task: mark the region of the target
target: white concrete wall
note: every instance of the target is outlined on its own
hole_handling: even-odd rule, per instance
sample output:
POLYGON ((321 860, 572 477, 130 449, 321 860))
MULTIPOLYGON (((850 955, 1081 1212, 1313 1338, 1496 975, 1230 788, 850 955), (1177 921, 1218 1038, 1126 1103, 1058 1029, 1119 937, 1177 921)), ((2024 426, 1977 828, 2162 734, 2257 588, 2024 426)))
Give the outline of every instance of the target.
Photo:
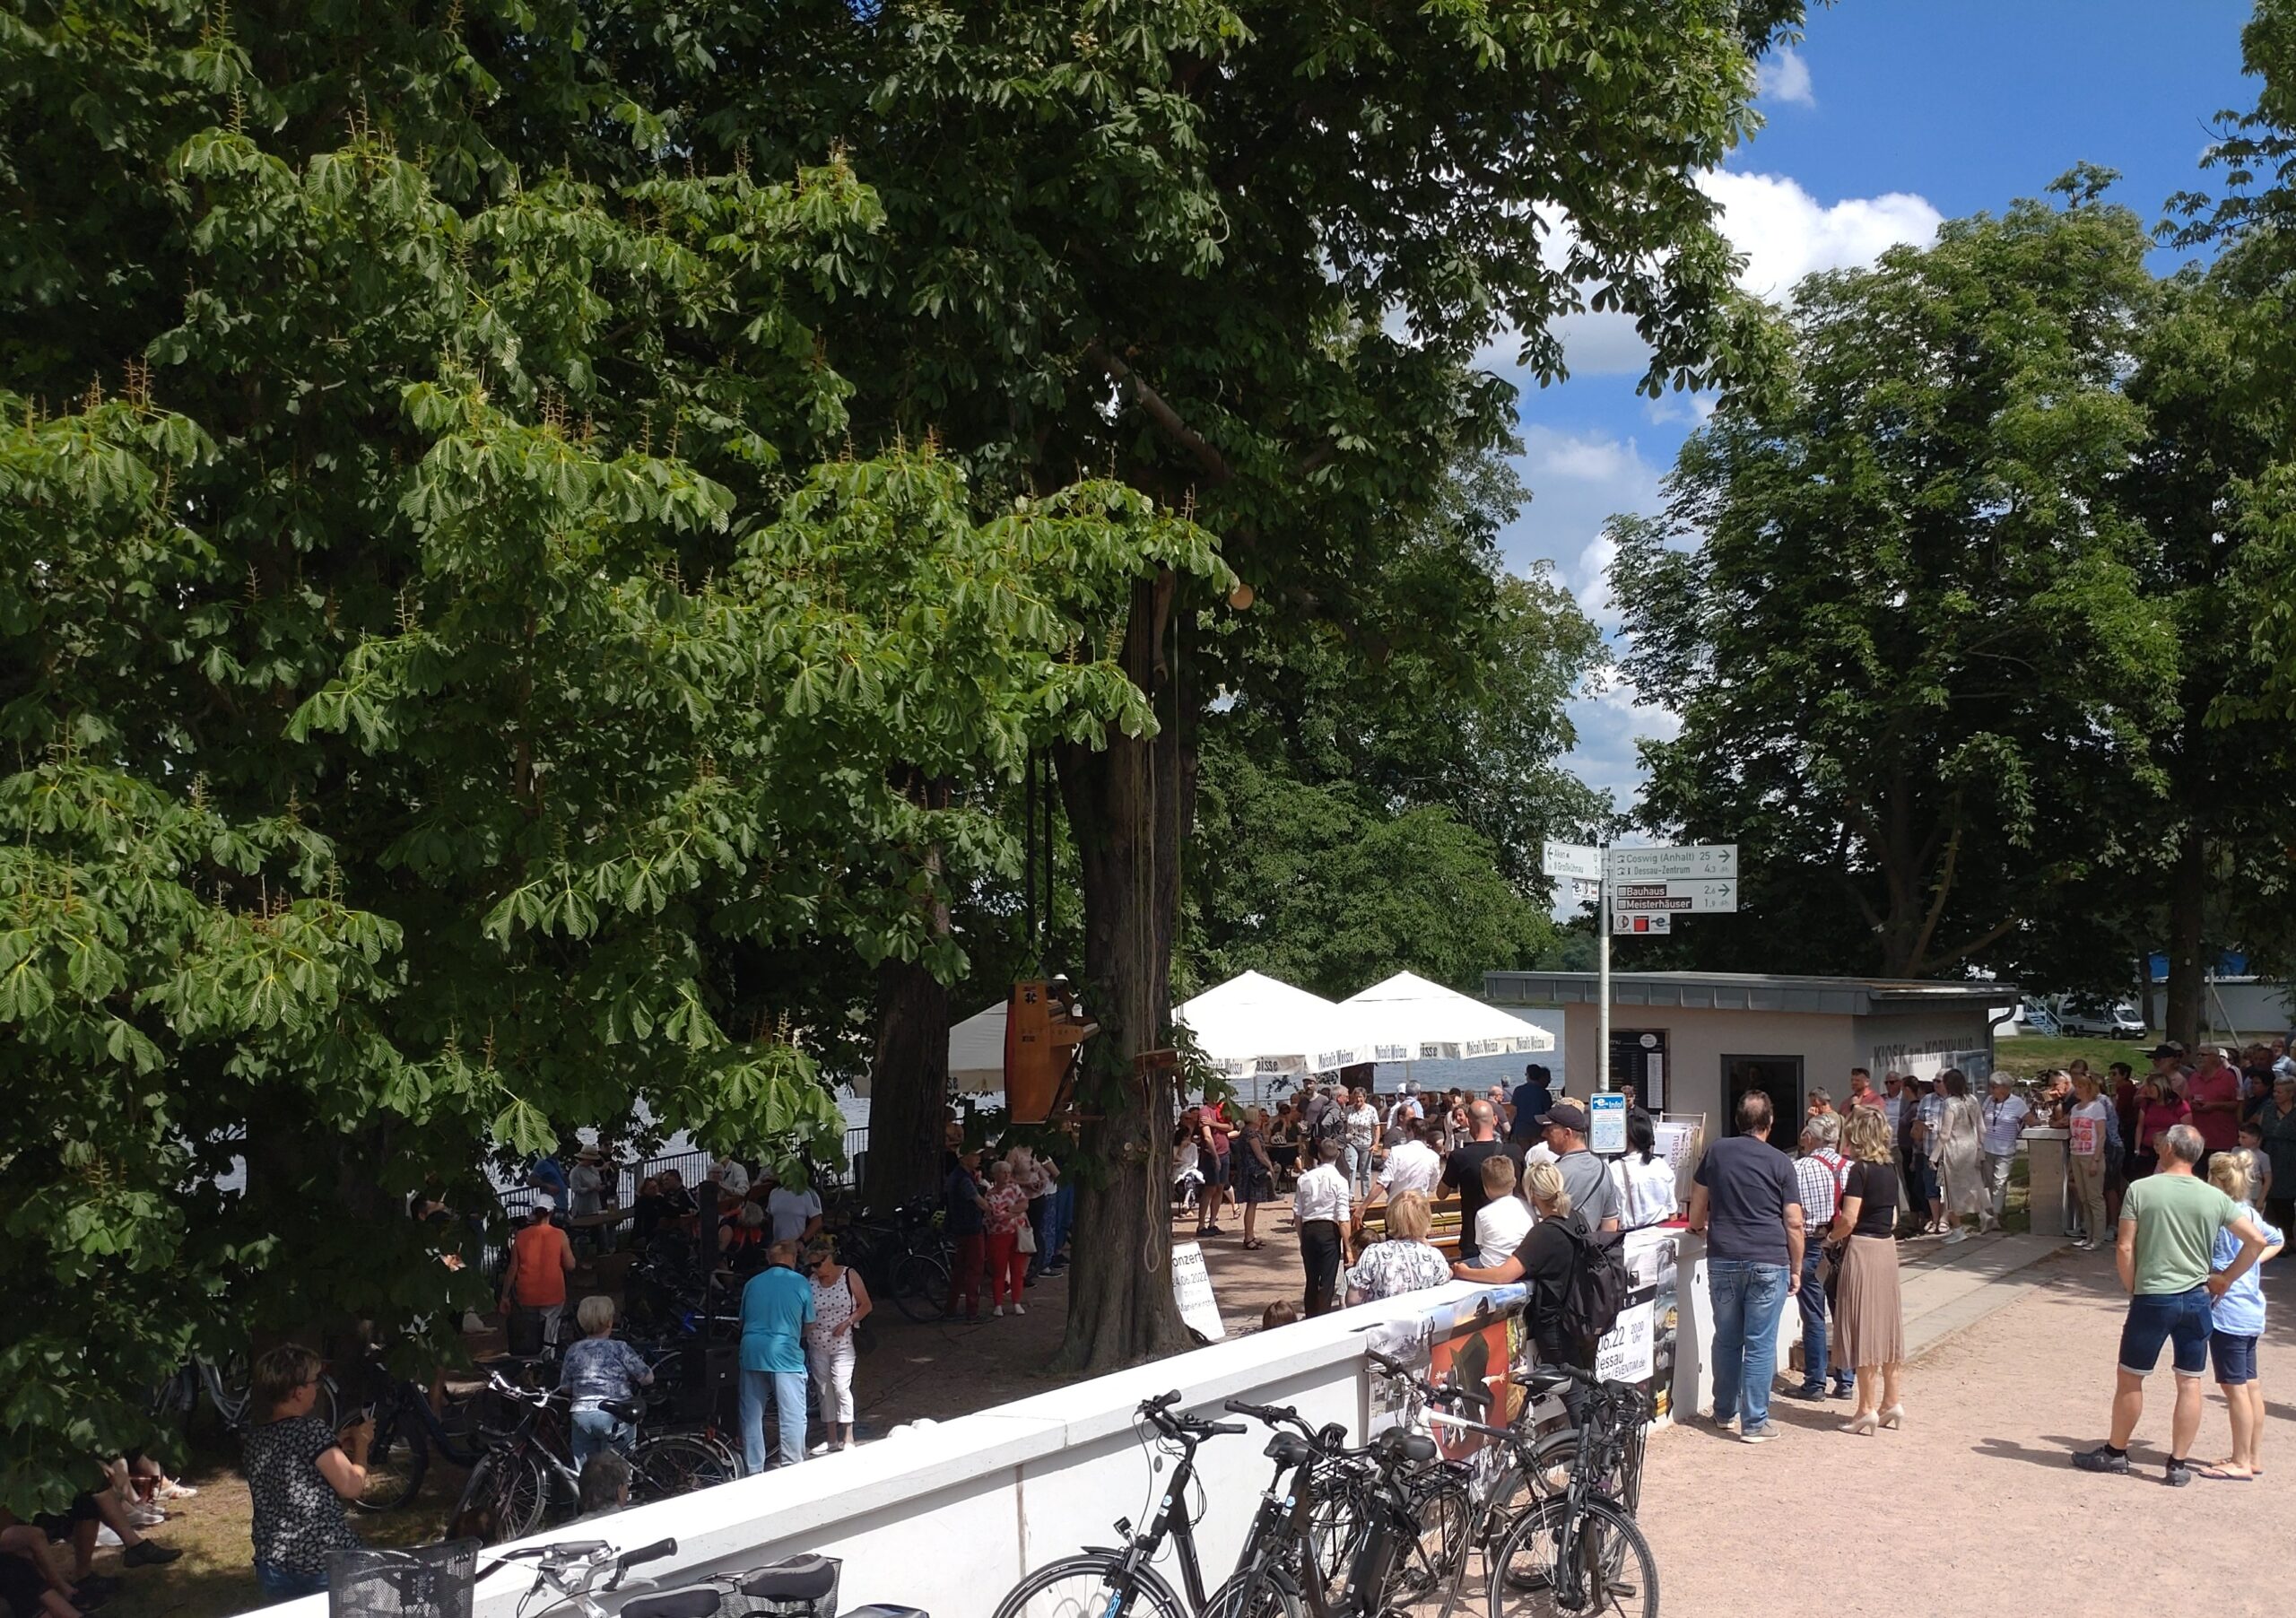
MULTIPOLYGON (((1227 1397, 1296 1405, 1306 1418, 1364 1431, 1369 1391, 1361 1333, 1387 1320, 1410 1318, 1480 1289, 1457 1282, 1444 1288, 1372 1303, 1076 1384, 861 1448, 520 1542, 603 1537, 624 1550, 671 1536, 679 1541, 678 1555, 645 1569, 665 1588, 700 1573, 741 1568, 811 1552, 842 1559, 841 1605, 891 1603, 922 1607, 938 1618, 979 1618, 1028 1570, 1089 1544, 1113 1544, 1118 1516, 1144 1523, 1170 1472, 1152 1473, 1133 1418, 1140 1401, 1178 1387, 1186 1408, 1218 1417, 1227 1397)), ((1196 1527, 1208 1588, 1227 1576, 1272 1466, 1261 1455, 1266 1431, 1253 1422, 1248 1435, 1210 1440, 1197 1452, 1205 1509, 1196 1527)), ((513 1618, 532 1579, 508 1570, 480 1587, 474 1618, 513 1618)), ((323 1596, 269 1608, 274 1618, 327 1618, 323 1596)))

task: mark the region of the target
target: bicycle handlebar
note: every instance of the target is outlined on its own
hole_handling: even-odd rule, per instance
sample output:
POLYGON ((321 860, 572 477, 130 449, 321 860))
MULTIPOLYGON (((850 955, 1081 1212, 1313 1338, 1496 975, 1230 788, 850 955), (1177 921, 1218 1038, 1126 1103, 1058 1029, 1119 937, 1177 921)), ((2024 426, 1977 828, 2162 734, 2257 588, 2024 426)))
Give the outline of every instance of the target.
POLYGON ((1254 1405, 1239 1398, 1231 1398, 1226 1401, 1223 1407, 1230 1412, 1251 1417, 1274 1428, 1292 1428, 1312 1441, 1317 1436, 1315 1430, 1292 1407, 1254 1405))
POLYGON ((621 1555, 616 1561, 614 1573, 607 1588, 612 1588, 618 1586, 622 1577, 631 1567, 675 1554, 678 1545, 677 1540, 671 1536, 621 1555))
POLYGON ((1173 1411, 1170 1407, 1178 1403, 1181 1396, 1177 1389, 1143 1401, 1136 1413, 1170 1436, 1196 1442, 1211 1436, 1240 1434, 1247 1431, 1242 1423, 1209 1422, 1200 1417, 1173 1411))

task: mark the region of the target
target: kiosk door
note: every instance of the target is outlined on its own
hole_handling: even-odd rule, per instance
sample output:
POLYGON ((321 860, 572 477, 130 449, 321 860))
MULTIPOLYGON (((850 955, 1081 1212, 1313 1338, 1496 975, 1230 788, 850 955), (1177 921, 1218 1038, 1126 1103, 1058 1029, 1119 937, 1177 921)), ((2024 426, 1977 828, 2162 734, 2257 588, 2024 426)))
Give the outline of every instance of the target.
POLYGON ((1796 1147, 1804 1113, 1803 1089, 1803 1058, 1798 1056, 1725 1056, 1721 1059, 1725 1082, 1726 1117, 1724 1127, 1728 1134, 1738 1135, 1737 1109, 1740 1097, 1749 1091, 1762 1091, 1771 1100, 1774 1122, 1768 1136, 1769 1144, 1790 1153, 1796 1147))

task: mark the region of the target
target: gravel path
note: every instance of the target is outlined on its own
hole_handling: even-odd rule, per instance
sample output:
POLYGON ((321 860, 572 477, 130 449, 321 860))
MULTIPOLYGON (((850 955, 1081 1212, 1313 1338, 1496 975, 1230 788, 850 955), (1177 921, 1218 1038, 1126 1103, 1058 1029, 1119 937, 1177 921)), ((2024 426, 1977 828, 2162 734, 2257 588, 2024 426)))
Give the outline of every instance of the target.
MULTIPOLYGON (((2262 1348, 2267 1404, 2263 1478, 2249 1484, 2196 1480, 2179 1492, 2161 1484, 2172 1387, 2165 1353, 2132 1449, 2140 1471, 2127 1479, 2078 1474, 2068 1455, 2103 1440, 2123 1303, 2108 1255, 2066 1255, 2033 1270, 2037 1290, 1929 1351, 1906 1375, 1907 1427, 1866 1438, 1839 1432, 1846 1405, 1773 1398, 1772 1416, 1784 1433, 1767 1446, 1746 1446, 1695 1423, 1657 1435, 1649 1450, 1641 1519, 1658 1557, 1664 1612, 1696 1618, 1742 1614, 1819 1618, 1926 1618, 1993 1611, 2031 1618, 2173 1607, 2222 1615, 2291 1612, 2279 1583, 2296 1483, 2296 1265, 2277 1264, 2266 1274, 2272 1325, 2262 1348)), ((2197 1452, 2205 1459, 2226 1454, 2230 1430, 2212 1380, 2197 1452)))

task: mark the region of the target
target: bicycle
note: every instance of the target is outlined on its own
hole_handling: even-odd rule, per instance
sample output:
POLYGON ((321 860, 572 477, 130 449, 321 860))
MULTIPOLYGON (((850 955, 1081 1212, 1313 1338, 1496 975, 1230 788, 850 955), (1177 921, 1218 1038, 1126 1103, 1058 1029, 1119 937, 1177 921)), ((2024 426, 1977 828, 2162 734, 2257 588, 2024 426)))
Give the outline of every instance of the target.
MULTIPOLYGON (((562 1424, 544 1419, 563 1413, 570 1401, 559 1390, 531 1392, 516 1387, 497 1373, 490 1373, 489 1385, 497 1396, 526 1407, 517 1424, 478 1457, 450 1520, 484 1542, 523 1537, 537 1530, 554 1507, 572 1507, 578 1496, 579 1472, 567 1447, 562 1424)), ((631 1452, 632 1501, 659 1500, 739 1476, 739 1462, 722 1443, 687 1432, 672 1431, 639 1438, 631 1452)), ((609 1400, 601 1406, 619 1420, 636 1425, 643 1417, 640 1405, 609 1400)))
MULTIPOLYGON (((547 1590, 557 1597, 537 1614, 536 1618, 567 1605, 574 1606, 587 1618, 609 1618, 596 1596, 619 1592, 630 1568, 676 1553, 678 1541, 669 1537, 623 1554, 604 1540, 566 1541, 508 1552, 475 1575, 480 1582, 513 1562, 534 1561, 536 1581, 519 1603, 518 1611, 523 1618, 527 1602, 547 1590)), ((628 1613, 636 1605, 627 1602, 622 1610, 628 1613)))
MULTIPOLYGON (((1347 1500, 1352 1526, 1345 1544, 1326 1547, 1335 1553, 1326 1567, 1313 1538, 1293 1538, 1300 1578, 1296 1582, 1316 1618, 1386 1618, 1411 1599, 1396 1570, 1422 1535, 1408 1482, 1437 1457, 1436 1446, 1428 1436, 1397 1428, 1386 1431, 1361 1448, 1326 1448, 1312 1476, 1324 1490, 1335 1489, 1347 1500), (1331 1569, 1344 1567, 1335 1585, 1331 1569)), ((1293 1564, 1265 1554, 1238 1581, 1222 1618, 1257 1618, 1289 1592, 1285 1579, 1293 1564)))
MULTIPOLYGON (((475 1468, 484 1453, 483 1433, 474 1422, 458 1436, 431 1406, 424 1388, 408 1379, 392 1379, 373 1409, 374 1427, 368 1451, 365 1488, 353 1505, 375 1514, 398 1509, 417 1496, 423 1483, 433 1448, 457 1467, 475 1468)), ((461 1401, 457 1408, 468 1412, 471 1402, 461 1401)))
POLYGON ((860 1269, 873 1294, 890 1300, 906 1318, 923 1325, 944 1317, 953 1268, 953 1251, 938 1222, 938 1210, 933 1204, 918 1202, 896 1206, 889 1222, 848 1227, 844 1238, 848 1245, 848 1261, 860 1269))
POLYGON ((1543 1374, 1578 1384, 1587 1390, 1585 1413, 1578 1431, 1578 1456, 1562 1494, 1534 1502, 1517 1520, 1494 1561, 1490 1587, 1491 1618, 1543 1618, 1597 1613, 1657 1618, 1660 1591, 1655 1558, 1631 1515, 1613 1494, 1630 1464, 1639 1479, 1641 1431, 1648 1409, 1640 1389, 1565 1366, 1543 1374))
POLYGON ((1141 1613, 1154 1618, 1300 1618, 1299 1591, 1274 1547, 1298 1541, 1287 1529, 1298 1509, 1297 1496, 1278 1497, 1276 1491, 1287 1471, 1294 1474, 1314 1457, 1315 1445, 1287 1433, 1271 1440, 1267 1452, 1278 1466, 1239 1561, 1239 1572, 1207 1597, 1187 1496, 1195 1478, 1196 1448, 1208 1438, 1247 1431, 1241 1423, 1212 1422, 1171 1411, 1180 1396, 1177 1390, 1144 1402, 1135 1413, 1155 1436, 1148 1443, 1171 1455, 1176 1464, 1150 1522, 1138 1533, 1126 1518, 1116 1524, 1123 1547, 1092 1546, 1034 1570, 1008 1591, 996 1610, 996 1618, 1112 1618, 1141 1613), (1183 1590, 1178 1592, 1153 1566, 1169 1539, 1177 1552, 1183 1590))

